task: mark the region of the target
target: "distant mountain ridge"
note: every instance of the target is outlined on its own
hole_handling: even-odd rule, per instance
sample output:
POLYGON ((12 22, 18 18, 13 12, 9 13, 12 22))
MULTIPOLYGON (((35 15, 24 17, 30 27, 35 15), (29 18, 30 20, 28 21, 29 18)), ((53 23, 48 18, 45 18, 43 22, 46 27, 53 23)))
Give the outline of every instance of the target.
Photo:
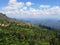
POLYGON ((22 19, 23 21, 33 24, 44 26, 52 28, 59 30, 60 30, 60 20, 58 19, 53 19, 49 18, 51 19, 47 18, 33 18, 29 19, 22 19))

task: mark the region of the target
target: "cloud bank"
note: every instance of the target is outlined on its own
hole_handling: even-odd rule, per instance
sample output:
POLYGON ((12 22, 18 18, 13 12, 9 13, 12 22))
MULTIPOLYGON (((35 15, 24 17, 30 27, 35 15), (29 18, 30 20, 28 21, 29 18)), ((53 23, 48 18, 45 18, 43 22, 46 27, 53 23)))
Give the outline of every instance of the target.
POLYGON ((45 5, 39 5, 39 7, 38 8, 34 7, 35 8, 31 7, 36 5, 37 4, 30 2, 17 2, 17 0, 9 0, 8 5, 4 7, 2 7, 1 11, 0 12, 1 12, 7 15, 7 16, 21 18, 19 17, 23 18, 27 17, 26 18, 32 17, 31 18, 41 17, 42 14, 42 18, 44 15, 45 17, 48 16, 46 17, 53 16, 57 17, 55 16, 59 17, 60 15, 60 7, 58 6, 45 5))

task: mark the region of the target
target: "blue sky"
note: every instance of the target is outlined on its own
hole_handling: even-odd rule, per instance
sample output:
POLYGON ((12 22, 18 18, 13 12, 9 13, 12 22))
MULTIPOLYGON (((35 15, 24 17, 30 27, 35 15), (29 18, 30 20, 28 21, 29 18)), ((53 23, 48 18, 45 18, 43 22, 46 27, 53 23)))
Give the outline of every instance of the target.
MULTIPOLYGON (((39 5, 39 4, 50 5, 59 5, 60 7, 60 0, 16 0, 19 2, 25 2, 29 1, 35 3, 39 5)), ((0 7, 5 6, 8 4, 9 0, 0 0, 0 7)))
POLYGON ((60 11, 59 13, 60 9, 60 0, 0 0, 0 12, 1 12, 7 15, 7 16, 14 17, 18 17, 16 18, 23 17, 29 17, 27 18, 32 17, 32 18, 35 17, 41 17, 41 14, 43 18, 44 16, 49 18, 52 17, 52 18, 56 18, 60 17, 60 11), (51 17, 49 17, 49 16, 50 16, 51 17))

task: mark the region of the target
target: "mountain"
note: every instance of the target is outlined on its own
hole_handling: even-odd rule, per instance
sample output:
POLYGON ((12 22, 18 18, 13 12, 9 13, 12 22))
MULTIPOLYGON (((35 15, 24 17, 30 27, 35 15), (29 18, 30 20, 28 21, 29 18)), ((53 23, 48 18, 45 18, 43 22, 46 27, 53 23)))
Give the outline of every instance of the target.
POLYGON ((55 29, 51 29, 47 27, 34 25, 29 23, 17 20, 12 18, 8 18, 5 14, 0 13, 0 45, 60 45, 60 32, 58 31, 53 30, 55 29))
POLYGON ((23 19, 19 19, 22 20, 31 24, 39 25, 48 27, 58 30, 60 30, 60 19, 48 18, 30 18, 26 19, 27 18, 23 19))
POLYGON ((8 24, 15 23, 18 25, 28 25, 30 24, 19 20, 17 20, 14 18, 10 18, 8 17, 4 14, 0 13, 0 24, 6 24, 4 25, 8 24))

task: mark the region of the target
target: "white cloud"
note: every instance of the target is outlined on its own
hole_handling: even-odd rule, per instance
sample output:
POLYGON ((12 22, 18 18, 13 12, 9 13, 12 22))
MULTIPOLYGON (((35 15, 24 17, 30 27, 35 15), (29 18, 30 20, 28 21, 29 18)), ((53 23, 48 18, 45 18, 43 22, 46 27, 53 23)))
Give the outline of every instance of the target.
POLYGON ((26 6, 30 6, 34 4, 31 2, 26 2, 26 6))
POLYGON ((27 10, 27 7, 23 7, 22 9, 23 11, 27 10))
POLYGON ((42 15, 48 15, 46 16, 53 15, 60 15, 60 7, 58 6, 54 6, 46 5, 42 5, 38 6, 40 7, 40 9, 36 8, 38 9, 34 8, 32 8, 31 5, 35 4, 30 2, 23 3, 25 2, 17 2, 17 0, 9 0, 8 6, 2 8, 2 11, 0 11, 1 12, 9 16, 12 15, 10 16, 14 15, 13 16, 24 17, 24 16, 27 17, 40 17, 42 15), (28 8, 29 5, 29 10, 28 8), (18 15, 19 15, 20 16, 18 16, 18 15))
POLYGON ((40 5, 40 8, 50 8, 50 5, 40 5))
POLYGON ((8 2, 9 5, 14 5, 17 1, 18 0, 9 0, 9 4, 8 2))

